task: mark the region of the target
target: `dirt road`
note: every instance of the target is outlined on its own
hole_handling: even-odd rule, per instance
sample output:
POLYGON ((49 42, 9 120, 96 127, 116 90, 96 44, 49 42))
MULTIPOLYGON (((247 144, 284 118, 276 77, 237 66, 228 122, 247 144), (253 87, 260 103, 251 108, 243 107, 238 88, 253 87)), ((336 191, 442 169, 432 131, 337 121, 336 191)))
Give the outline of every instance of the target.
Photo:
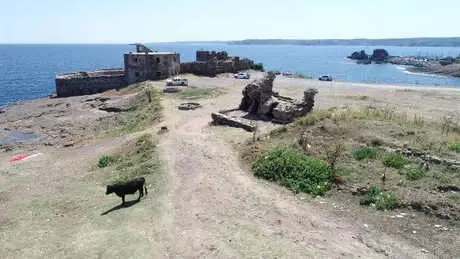
MULTIPOLYGON (((200 100, 204 108, 193 111, 178 111, 176 106, 180 101, 174 98, 164 98, 164 124, 168 126, 169 132, 161 136, 158 148, 164 168, 164 178, 161 182, 153 183, 146 199, 127 208, 118 208, 119 198, 114 196, 105 196, 102 178, 94 167, 98 157, 116 150, 131 136, 90 141, 67 149, 42 148, 34 151, 44 154, 26 161, 13 164, 2 162, 0 166, 0 254, 6 258, 127 258, 192 258, 207 257, 230 258, 304 258, 308 257, 325 258, 374 258, 387 257, 402 258, 433 257, 430 253, 421 247, 416 247, 401 239, 376 231, 360 219, 341 217, 327 209, 275 185, 256 179, 240 165, 239 156, 228 140, 249 138, 249 134, 236 129, 214 128, 208 125, 211 112, 234 104, 235 99, 231 98, 239 95, 239 88, 213 99, 200 100)), ((11 154, 2 152, 0 159, 5 162, 11 154)), ((158 128, 151 128, 150 132, 156 132, 158 128)))

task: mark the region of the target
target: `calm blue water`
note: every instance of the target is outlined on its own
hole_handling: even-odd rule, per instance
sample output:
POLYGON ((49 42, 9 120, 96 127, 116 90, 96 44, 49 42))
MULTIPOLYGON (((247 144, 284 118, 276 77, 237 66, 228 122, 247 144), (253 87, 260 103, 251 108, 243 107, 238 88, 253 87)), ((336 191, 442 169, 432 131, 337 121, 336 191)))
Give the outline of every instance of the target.
MULTIPOLYGON (((195 51, 200 49, 211 50, 226 50, 232 55, 250 58, 264 63, 265 69, 296 72, 315 77, 327 74, 344 81, 363 82, 397 83, 448 86, 460 87, 460 78, 451 78, 439 76, 406 73, 401 67, 386 64, 380 65, 358 65, 343 58, 356 50, 365 49, 368 53, 379 47, 341 46, 257 46, 241 45, 172 43, 170 44, 149 44, 153 49, 180 52, 182 61, 191 61, 195 59, 195 51)), ((56 73, 90 70, 101 68, 123 67, 123 53, 134 50, 134 46, 124 45, 70 45, 0 45, 0 104, 41 97, 55 92, 54 78, 56 73)), ((456 56, 460 53, 460 47, 385 47, 391 55, 456 56)))

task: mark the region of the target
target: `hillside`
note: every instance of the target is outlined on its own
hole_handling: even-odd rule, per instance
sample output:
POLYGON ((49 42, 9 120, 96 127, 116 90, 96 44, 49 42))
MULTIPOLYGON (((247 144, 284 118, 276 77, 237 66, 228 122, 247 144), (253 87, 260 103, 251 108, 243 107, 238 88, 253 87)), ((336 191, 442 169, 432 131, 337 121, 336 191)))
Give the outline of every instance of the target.
POLYGON ((317 45, 321 46, 332 45, 377 46, 408 46, 429 47, 433 47, 437 46, 442 47, 456 47, 460 46, 460 37, 448 37, 444 38, 412 38, 390 39, 334 39, 312 40, 303 40, 299 39, 295 40, 281 39, 249 39, 238 41, 230 41, 229 44, 236 45, 317 45))

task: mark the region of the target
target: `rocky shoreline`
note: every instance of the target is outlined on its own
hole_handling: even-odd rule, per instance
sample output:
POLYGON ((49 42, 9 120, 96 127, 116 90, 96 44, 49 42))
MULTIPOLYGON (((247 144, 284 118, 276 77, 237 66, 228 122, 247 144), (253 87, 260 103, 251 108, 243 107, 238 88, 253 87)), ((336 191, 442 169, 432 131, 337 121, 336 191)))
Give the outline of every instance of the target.
POLYGON ((392 56, 384 49, 375 49, 372 55, 367 54, 364 50, 354 52, 346 58, 356 60, 357 64, 364 64, 366 65, 374 63, 379 64, 387 63, 397 65, 409 66, 408 70, 411 72, 435 74, 456 77, 460 77, 460 55, 456 58, 450 57, 438 58, 419 56, 392 56))

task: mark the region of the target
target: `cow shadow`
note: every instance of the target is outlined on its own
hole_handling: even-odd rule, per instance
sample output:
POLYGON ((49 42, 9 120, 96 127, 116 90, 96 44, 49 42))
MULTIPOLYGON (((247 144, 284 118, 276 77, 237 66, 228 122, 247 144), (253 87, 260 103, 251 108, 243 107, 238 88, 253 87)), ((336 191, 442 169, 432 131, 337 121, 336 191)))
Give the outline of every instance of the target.
POLYGON ((133 201, 127 201, 123 204, 120 204, 102 213, 101 212, 101 216, 103 216, 115 211, 122 209, 128 208, 140 202, 141 201, 135 200, 131 200, 133 201))

